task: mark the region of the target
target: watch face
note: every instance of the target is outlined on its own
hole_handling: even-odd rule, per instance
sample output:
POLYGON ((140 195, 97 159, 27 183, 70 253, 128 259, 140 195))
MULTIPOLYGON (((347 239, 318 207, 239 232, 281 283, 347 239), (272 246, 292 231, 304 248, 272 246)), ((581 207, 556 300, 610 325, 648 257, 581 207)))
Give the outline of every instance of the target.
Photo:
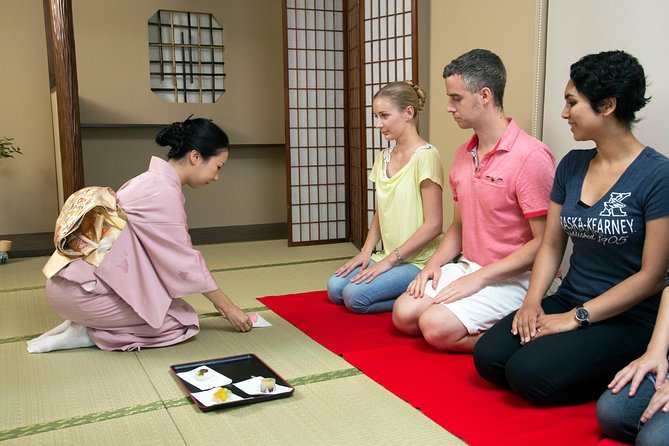
POLYGON ((587 322, 589 319, 589 313, 585 308, 581 307, 580 307, 576 309, 575 318, 580 322, 587 322))

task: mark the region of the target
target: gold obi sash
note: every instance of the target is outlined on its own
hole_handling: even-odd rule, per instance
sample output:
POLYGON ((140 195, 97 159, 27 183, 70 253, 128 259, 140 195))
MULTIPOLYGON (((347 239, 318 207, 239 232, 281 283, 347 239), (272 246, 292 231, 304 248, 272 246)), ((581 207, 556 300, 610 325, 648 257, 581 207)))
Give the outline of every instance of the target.
POLYGON ((43 269, 44 276, 51 278, 67 265, 73 261, 81 258, 94 266, 98 266, 125 226, 127 219, 125 213, 117 204, 115 192, 111 188, 105 187, 88 187, 79 190, 71 195, 64 204, 56 223, 54 234, 54 244, 56 249, 43 269))

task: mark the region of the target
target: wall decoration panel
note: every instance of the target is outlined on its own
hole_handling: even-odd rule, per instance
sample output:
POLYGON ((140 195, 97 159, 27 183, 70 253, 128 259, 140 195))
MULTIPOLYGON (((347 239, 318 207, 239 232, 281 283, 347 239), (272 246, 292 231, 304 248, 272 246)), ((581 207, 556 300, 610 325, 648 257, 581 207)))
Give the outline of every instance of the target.
POLYGON ((189 103, 214 103, 224 93, 224 89, 223 30, 212 14, 164 10, 159 10, 148 20, 150 82, 152 91, 166 102, 189 103))

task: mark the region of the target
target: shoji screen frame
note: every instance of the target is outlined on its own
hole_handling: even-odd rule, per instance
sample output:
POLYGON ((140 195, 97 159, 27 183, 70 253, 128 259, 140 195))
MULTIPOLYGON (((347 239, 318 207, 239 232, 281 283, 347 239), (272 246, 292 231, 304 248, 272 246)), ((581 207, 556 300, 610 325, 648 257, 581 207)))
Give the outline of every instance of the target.
POLYGON ((375 128, 372 113, 372 99, 377 90, 388 82, 418 78, 417 0, 283 0, 284 39, 286 138, 287 211, 289 231, 288 246, 334 242, 349 240, 358 246, 363 245, 375 208, 374 184, 368 179, 376 154, 390 145, 375 128), (321 101, 309 99, 313 96, 320 97, 320 65, 297 60, 296 51, 314 51, 318 61, 320 48, 317 42, 309 41, 308 34, 317 23, 307 22, 311 12, 323 9, 341 11, 341 21, 336 23, 342 50, 342 61, 335 64, 336 76, 342 73, 344 85, 336 84, 336 91, 342 91, 343 99, 337 98, 334 125, 336 135, 334 147, 329 138, 318 138, 323 130, 329 130, 332 122, 328 117, 325 125, 317 118, 314 127, 309 117, 314 101, 316 115, 320 117, 321 101), (298 23, 297 12, 305 13, 305 23, 298 23), (402 51, 398 51, 396 45, 401 39, 402 51), (401 58, 402 73, 396 72, 401 58), (299 32, 304 32, 307 36, 300 39, 299 32), (308 80, 315 75, 315 85, 308 80))
POLYGON ((348 241, 348 222, 346 206, 348 201, 348 153, 346 81, 345 0, 283 0, 286 132, 288 225, 289 229, 289 246, 348 241))
MULTIPOLYGON (((363 145, 365 149, 364 156, 361 161, 362 173, 366 185, 363 189, 362 206, 364 212, 362 219, 365 230, 360 245, 363 243, 375 211, 375 185, 368 179, 375 159, 378 153, 391 145, 374 126, 372 107, 373 96, 382 86, 393 81, 412 80, 417 83, 418 77, 418 57, 417 0, 361 0, 363 7, 360 15, 362 48, 360 52, 363 68, 361 74, 365 86, 362 90, 361 102, 364 106, 361 125, 365 130, 362 136, 363 145), (411 51, 410 57, 394 58, 390 57, 393 39, 397 40, 410 38, 410 43, 403 42, 402 56, 406 54, 407 48, 411 51), (402 30, 406 31, 407 24, 411 25, 411 32, 398 35, 397 31, 399 28, 396 20, 394 30, 390 25, 390 18, 402 16, 402 30), (400 58, 403 62, 403 76, 395 70, 394 76, 391 75, 391 65, 397 67, 397 62, 400 58), (411 63, 410 72, 406 67, 406 63, 411 63), (374 29, 378 22, 378 30, 374 29), (407 14, 411 15, 407 21, 407 14), (378 67, 378 77, 376 72, 378 67)), ((394 44, 394 55, 398 55, 398 46, 394 44)))
POLYGON ((348 45, 347 49, 348 59, 347 76, 348 107, 347 111, 349 120, 348 134, 349 138, 348 152, 349 156, 349 162, 347 167, 349 191, 348 198, 349 235, 350 239, 356 246, 361 247, 368 228, 365 217, 366 209, 363 199, 366 187, 366 182, 362 165, 365 148, 364 127, 364 82, 361 65, 363 60, 361 43, 364 34, 360 3, 366 0, 347 0, 347 31, 348 45))

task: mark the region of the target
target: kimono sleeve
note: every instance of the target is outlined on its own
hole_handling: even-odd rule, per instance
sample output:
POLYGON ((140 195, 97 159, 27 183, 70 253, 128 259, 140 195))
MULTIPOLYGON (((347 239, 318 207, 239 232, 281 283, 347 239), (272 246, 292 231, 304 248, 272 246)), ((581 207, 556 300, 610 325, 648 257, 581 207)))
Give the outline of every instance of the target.
POLYGON ((219 287, 211 274, 201 253, 193 248, 188 229, 181 191, 164 188, 145 201, 142 206, 134 206, 128 217, 128 223, 161 281, 172 298, 182 297, 189 294, 213 291, 219 287))

